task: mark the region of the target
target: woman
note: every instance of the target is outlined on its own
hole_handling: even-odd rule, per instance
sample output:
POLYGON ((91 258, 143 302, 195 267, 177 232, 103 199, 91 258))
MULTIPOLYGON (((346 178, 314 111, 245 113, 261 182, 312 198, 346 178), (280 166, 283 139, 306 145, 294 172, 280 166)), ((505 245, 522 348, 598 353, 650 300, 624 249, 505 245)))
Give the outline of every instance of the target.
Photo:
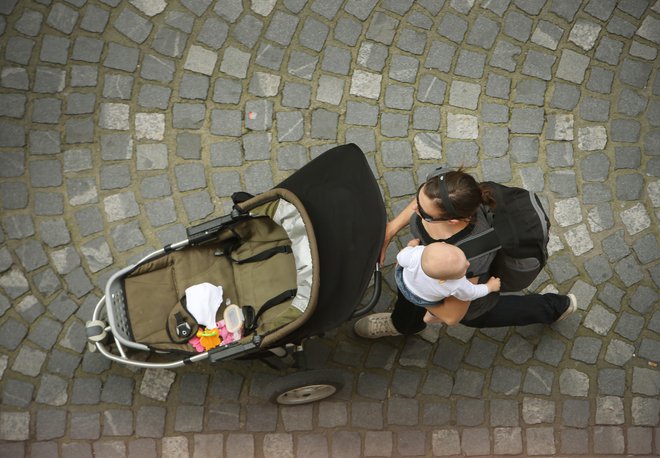
MULTIPOLYGON (((459 170, 439 173, 430 177, 418 190, 415 199, 396 217, 387 224, 380 260, 383 264, 387 247, 396 233, 409 223, 413 237, 420 239, 422 245, 439 241, 454 244, 468 236, 487 230, 490 226, 486 218, 486 205, 494 208, 495 202, 487 185, 478 183, 471 175, 459 170)), ((576 310, 577 304, 574 295, 538 294, 501 296, 497 293, 491 293, 470 303, 451 297, 446 299, 444 304, 435 314, 440 320, 448 325, 462 324, 471 327, 495 327, 541 323, 552 323, 564 318, 576 310)), ((363 317, 354 324, 355 333, 366 338, 400 335, 412 335, 425 329, 424 316, 425 310, 409 302, 399 291, 393 313, 378 313, 363 317)), ((488 270, 497 253, 491 253, 471 260, 470 267, 473 282, 485 282, 489 277, 488 270)))

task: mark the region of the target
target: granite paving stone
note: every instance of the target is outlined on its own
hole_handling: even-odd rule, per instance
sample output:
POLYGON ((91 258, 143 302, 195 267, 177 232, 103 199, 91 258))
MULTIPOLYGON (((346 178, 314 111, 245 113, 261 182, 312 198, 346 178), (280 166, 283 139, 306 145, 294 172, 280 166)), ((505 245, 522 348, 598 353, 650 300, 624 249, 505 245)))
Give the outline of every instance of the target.
POLYGON ((48 305, 48 311, 56 318, 63 323, 78 309, 78 305, 74 302, 65 294, 61 293, 54 299, 48 305))
POLYGON ((634 393, 641 394, 653 397, 658 395, 660 389, 660 385, 658 383, 658 374, 651 369, 636 367, 633 370, 633 379, 632 390, 634 393))
POLYGON ((446 425, 449 423, 451 416, 451 407, 448 403, 436 402, 431 403, 425 403, 422 412, 422 425, 432 425, 439 426, 446 425))
POLYGON ((618 112, 630 116, 636 116, 643 112, 646 108, 649 100, 635 91, 629 88, 624 88, 618 98, 616 108, 618 112))
POLYGON ((552 392, 552 388, 554 377, 554 373, 540 366, 532 366, 527 369, 523 385, 523 392, 531 394, 543 394, 548 395, 552 392))
MULTIPOLYGON (((282 105, 294 108, 308 108, 310 104, 311 88, 309 85, 289 82, 285 82, 283 88, 282 105)), ((334 101, 337 96, 340 100, 333 104, 337 105, 341 99, 341 94, 342 90, 338 90, 336 84, 326 83, 333 89, 327 88, 328 92, 332 92, 327 95, 327 97, 334 101)), ((319 94, 323 86, 322 82, 332 78, 332 80, 341 82, 341 89, 343 89, 344 82, 338 78, 334 78, 323 75, 319 83, 319 94)), ((240 95, 240 85, 236 94, 240 95)), ((321 100, 329 103, 331 103, 327 100, 321 100)), ((320 99, 318 94, 316 98, 320 99)))
POLYGON ((586 86, 589 90, 603 94, 609 94, 611 90, 613 82, 614 74, 612 71, 602 68, 603 67, 592 66, 589 79, 586 86))
POLYGON ((46 404, 52 406, 60 406, 65 405, 68 399, 67 390, 67 381, 59 376, 48 374, 44 374, 41 378, 41 384, 36 394, 35 401, 38 403, 46 404))
POLYGON ((66 424, 66 411, 48 410, 42 410, 37 413, 36 434, 36 438, 39 440, 47 440, 59 438, 64 435, 66 424))
POLYGON ((604 395, 623 396, 626 388, 625 371, 618 369, 613 369, 607 368, 599 370, 598 379, 598 393, 604 395))
POLYGON ((163 109, 168 106, 172 90, 162 86, 150 84, 144 84, 140 89, 138 100, 139 105, 144 108, 158 108, 163 109))
POLYGON ((18 352, 16 359, 12 366, 13 370, 27 376, 34 377, 38 375, 46 359, 47 354, 42 351, 26 345, 23 345, 18 352))
POLYGON ((41 28, 43 21, 43 15, 41 12, 29 9, 26 9, 21 16, 16 22, 14 26, 15 29, 24 34, 30 36, 36 36, 41 28))
POLYGON ((136 430, 135 432, 137 437, 146 437, 161 438, 164 432, 166 409, 161 407, 153 406, 143 406, 138 409, 136 419, 136 430))
POLYGON ((660 257, 660 252, 657 240, 653 235, 649 234, 644 236, 633 244, 633 248, 637 256, 641 263, 645 264, 653 261, 660 257))
POLYGON ((651 68, 650 64, 631 59, 624 59, 622 66, 622 70, 619 76, 619 80, 625 84, 627 84, 637 88, 643 88, 650 74, 651 68))
POLYGON ((648 338, 643 338, 638 352, 639 356, 653 362, 653 361, 658 359, 658 350, 660 347, 660 343, 656 340, 648 338))
POLYGON ((396 370, 392 380, 392 392, 398 395, 409 397, 414 397, 420 384, 421 376, 419 373, 407 370, 396 370))
POLYGON ((626 363, 633 357, 634 351, 634 347, 627 343, 621 340, 613 339, 609 344, 605 356, 605 360, 610 363, 618 366, 622 366, 626 363))
POLYGON ((101 389, 102 384, 100 380, 92 378, 79 378, 74 381, 72 389, 71 404, 93 405, 96 404, 100 401, 101 389))
MULTIPOLYGON (((235 431, 239 430, 240 406, 237 404, 229 404, 225 403, 219 404, 213 402, 207 406, 207 421, 208 429, 212 431, 235 431)), ((164 424, 164 413, 162 423, 164 424)))
POLYGON ((70 434, 73 439, 98 439, 100 436, 100 415, 97 413, 74 412, 69 416, 70 430, 70 434))
POLYGON ((116 376, 112 375, 105 381, 101 395, 101 400, 104 402, 125 405, 130 405, 132 400, 132 391, 134 383, 133 380, 122 376, 116 376))
POLYGON ((602 343, 599 339, 591 337, 577 337, 573 342, 573 346, 570 358, 590 364, 594 364, 597 360, 601 349, 602 343))
POLYGON ((643 426, 653 426, 658 424, 658 408, 660 403, 655 399, 650 398, 634 397, 632 401, 632 408, 633 424, 643 426))
POLYGON ((521 80, 516 84, 515 91, 515 102, 518 103, 539 106, 543 106, 547 87, 547 83, 538 79, 526 78, 521 80))
POLYGON ((357 63, 362 66, 374 71, 380 71, 384 68, 386 60, 388 56, 388 48, 385 46, 379 43, 369 41, 365 41, 360 46, 357 57, 357 63))
MULTIPOLYGON (((29 406, 32 399, 34 388, 33 384, 12 379, 8 379, 5 384, 2 394, 3 403, 8 406, 20 407, 25 408, 29 406)), ((58 435, 53 437, 59 437, 58 435)))
POLYGON ((623 453, 624 449, 624 436, 621 427, 601 426, 595 427, 593 432, 594 450, 597 453, 623 453))

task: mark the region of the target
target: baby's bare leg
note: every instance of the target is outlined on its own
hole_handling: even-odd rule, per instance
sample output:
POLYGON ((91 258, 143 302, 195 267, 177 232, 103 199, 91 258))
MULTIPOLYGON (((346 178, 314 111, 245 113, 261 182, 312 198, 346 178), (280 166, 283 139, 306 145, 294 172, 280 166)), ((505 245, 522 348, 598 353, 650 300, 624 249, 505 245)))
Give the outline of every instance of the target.
MULTIPOLYGON (((427 315, 430 314, 437 318, 439 322, 441 322, 451 326, 458 324, 466 313, 470 302, 462 301, 452 296, 445 298, 442 304, 431 307, 427 307, 427 315)), ((425 322, 429 324, 425 317, 425 322)))
POLYGON ((423 321, 427 324, 443 323, 442 322, 442 320, 428 311, 427 311, 423 319, 423 321))

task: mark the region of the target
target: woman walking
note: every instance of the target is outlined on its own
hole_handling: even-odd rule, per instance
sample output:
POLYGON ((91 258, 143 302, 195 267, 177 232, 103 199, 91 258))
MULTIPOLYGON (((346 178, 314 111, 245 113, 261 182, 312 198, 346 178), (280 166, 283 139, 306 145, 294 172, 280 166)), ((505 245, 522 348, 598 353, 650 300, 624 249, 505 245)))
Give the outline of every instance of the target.
MULTIPOLYGON (((402 212, 387 224, 385 237, 381 253, 381 264, 384 260, 387 247, 396 234, 409 223, 413 237, 418 238, 424 246, 439 241, 452 244, 487 230, 491 227, 486 217, 487 207, 494 208, 496 204, 488 185, 483 183, 479 184, 471 175, 459 170, 439 173, 430 177, 418 190, 416 196, 402 212)), ((527 325, 538 323, 549 324, 564 318, 576 310, 577 304, 574 296, 553 294, 503 295, 495 292, 469 303, 450 296, 435 315, 447 325, 461 324, 477 328, 527 325)), ((393 313, 378 313, 366 316, 356 322, 354 328, 357 335, 367 338, 375 338, 398 335, 411 335, 422 331, 426 325, 424 321, 425 310, 412 304, 399 291, 393 313)), ((493 252, 470 260, 470 269, 473 282, 485 282, 490 276, 488 271, 497 253, 493 252)))

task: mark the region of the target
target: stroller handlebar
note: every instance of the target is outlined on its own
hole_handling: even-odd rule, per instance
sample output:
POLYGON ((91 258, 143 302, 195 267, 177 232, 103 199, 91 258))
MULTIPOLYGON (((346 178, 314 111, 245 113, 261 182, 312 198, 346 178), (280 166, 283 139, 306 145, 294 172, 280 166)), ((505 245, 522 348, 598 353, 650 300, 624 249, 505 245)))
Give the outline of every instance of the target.
POLYGON ((367 304, 362 307, 355 310, 351 316, 351 319, 360 317, 365 315, 369 313, 374 308, 378 301, 380 297, 382 289, 382 273, 380 270, 380 265, 376 262, 376 267, 374 273, 374 286, 371 297, 367 303, 367 304))
POLYGON ((228 214, 223 216, 187 229, 188 242, 192 245, 198 245, 211 240, 215 239, 223 228, 249 215, 240 211, 236 207, 228 214))

